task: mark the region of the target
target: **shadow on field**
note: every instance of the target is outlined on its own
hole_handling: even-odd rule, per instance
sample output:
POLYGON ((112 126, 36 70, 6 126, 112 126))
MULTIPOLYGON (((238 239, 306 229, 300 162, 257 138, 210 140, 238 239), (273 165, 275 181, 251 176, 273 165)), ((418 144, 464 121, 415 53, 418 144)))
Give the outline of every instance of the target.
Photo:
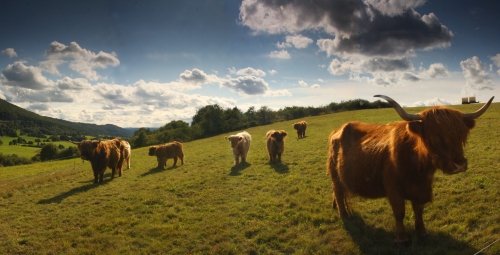
POLYGON ((240 174, 241 173, 238 173, 252 165, 247 162, 243 162, 235 166, 231 167, 231 171, 229 175, 232 176, 236 176, 240 174))
POLYGON ((171 166, 164 169, 158 168, 155 168, 157 167, 151 169, 147 172, 140 175, 140 177, 144 177, 149 175, 159 173, 165 171, 171 170, 176 168, 179 166, 171 166))
POLYGON ((105 185, 113 179, 110 178, 112 174, 108 173, 110 174, 105 174, 103 181, 103 183, 97 184, 93 184, 93 179, 89 181, 86 181, 89 183, 83 186, 74 188, 66 192, 60 194, 54 197, 46 199, 43 199, 37 202, 37 204, 43 204, 60 203, 65 199, 69 197, 77 194, 83 192, 85 192, 94 188, 96 188, 100 186, 105 185))
POLYGON ((479 251, 465 242, 456 239, 448 234, 440 232, 433 232, 430 229, 430 234, 428 238, 424 240, 419 239, 416 233, 413 229, 407 228, 407 232, 411 241, 407 246, 401 245, 397 245, 393 243, 394 233, 391 231, 365 224, 365 223, 359 214, 355 212, 351 212, 351 217, 343 222, 345 229, 359 248, 362 254, 474 254, 479 251))
POLYGON ((277 173, 284 174, 289 172, 289 167, 287 165, 280 163, 276 163, 274 164, 270 163, 270 166, 274 168, 274 169, 277 173))

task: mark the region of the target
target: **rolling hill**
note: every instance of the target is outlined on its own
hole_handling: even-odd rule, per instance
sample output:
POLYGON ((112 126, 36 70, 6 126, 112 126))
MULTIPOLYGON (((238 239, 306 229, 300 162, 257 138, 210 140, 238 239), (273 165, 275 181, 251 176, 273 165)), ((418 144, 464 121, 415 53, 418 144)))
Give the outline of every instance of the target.
POLYGON ((85 123, 72 122, 54 118, 42 116, 19 107, 4 100, 0 99, 0 129, 14 129, 23 130, 27 133, 28 132, 40 133, 48 135, 72 135, 76 134, 80 135, 103 136, 129 137, 133 136, 133 130, 122 128, 112 124, 100 125, 85 123))

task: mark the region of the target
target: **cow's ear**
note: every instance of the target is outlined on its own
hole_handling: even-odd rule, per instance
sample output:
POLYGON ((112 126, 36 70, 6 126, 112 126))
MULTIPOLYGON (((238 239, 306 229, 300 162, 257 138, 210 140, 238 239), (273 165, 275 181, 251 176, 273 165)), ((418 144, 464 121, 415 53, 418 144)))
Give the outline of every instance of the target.
POLYGON ((423 123, 420 121, 412 121, 408 122, 406 127, 408 131, 409 132, 413 134, 421 136, 423 133, 423 123))
POLYGON ((466 126, 467 126, 469 130, 475 127, 475 121, 474 119, 464 118, 464 122, 466 126))
POLYGON ((239 138, 238 136, 238 141, 244 140, 242 139, 244 138, 240 136, 239 138))
POLYGON ((281 133, 283 137, 287 136, 287 133, 285 131, 281 131, 281 133))
POLYGON ((279 132, 273 132, 271 135, 271 137, 275 138, 278 133, 279 132))

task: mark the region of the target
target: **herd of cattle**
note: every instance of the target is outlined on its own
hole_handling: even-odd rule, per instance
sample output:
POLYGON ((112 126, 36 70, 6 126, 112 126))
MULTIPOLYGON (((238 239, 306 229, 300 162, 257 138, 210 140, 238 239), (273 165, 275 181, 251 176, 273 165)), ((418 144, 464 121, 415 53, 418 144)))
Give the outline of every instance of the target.
MULTIPOLYGON (((405 231, 403 222, 405 215, 405 200, 411 201, 414 214, 415 229, 421 238, 428 235, 422 217, 424 205, 432 200, 432 185, 435 172, 440 169, 446 174, 456 174, 467 170, 467 160, 464 156, 464 147, 470 131, 475 125, 475 119, 482 115, 489 107, 494 97, 474 113, 464 113, 451 108, 440 106, 424 110, 416 114, 409 114, 395 101, 389 97, 381 95, 375 95, 388 101, 403 120, 385 125, 356 122, 347 122, 329 135, 329 149, 327 163, 327 173, 331 178, 333 194, 333 204, 342 219, 349 217, 348 195, 372 198, 387 197, 393 211, 396 226, 395 233, 395 242, 400 243, 408 242, 408 237, 405 231)), ((112 179, 116 170, 121 177, 124 163, 130 167, 130 145, 125 141, 117 138, 106 141, 94 141, 88 140, 77 143, 81 158, 90 161, 94 174, 94 183, 102 182, 104 170, 108 167, 112 169, 112 179)), ((179 159, 184 163, 184 155, 181 142, 173 142, 167 144, 149 147, 149 156, 157 156, 158 168, 165 168, 167 159, 174 158, 174 167, 179 159)), ((240 133, 223 137, 231 143, 235 165, 246 162, 252 136, 245 131, 240 133)), ((284 148, 284 139, 288 134, 283 130, 269 130, 266 135, 266 141, 270 164, 280 163, 284 148)), ((307 124, 304 120, 293 124, 299 138, 304 138, 307 124)))

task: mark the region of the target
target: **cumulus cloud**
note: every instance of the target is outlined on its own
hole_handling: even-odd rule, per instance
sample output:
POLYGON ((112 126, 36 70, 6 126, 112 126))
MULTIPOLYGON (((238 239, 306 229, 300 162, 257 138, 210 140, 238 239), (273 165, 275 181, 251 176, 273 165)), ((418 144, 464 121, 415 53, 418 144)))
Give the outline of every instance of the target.
POLYGON ((441 63, 435 63, 431 64, 428 70, 424 70, 419 74, 426 78, 439 78, 448 77, 449 75, 447 68, 441 63))
POLYGON ((93 69, 99 68, 103 69, 109 66, 118 66, 120 63, 115 52, 109 53, 101 51, 97 54, 81 47, 75 42, 71 42, 69 46, 63 44, 55 41, 50 44, 49 48, 45 53, 46 57, 53 61, 56 60, 54 65, 50 61, 46 65, 51 67, 47 69, 55 72, 53 68, 57 67, 57 60, 61 60, 66 58, 70 58, 69 65, 70 68, 91 80, 97 80, 103 78, 97 74, 97 72, 93 69))
POLYGON ((63 79, 59 80, 57 80, 56 85, 59 89, 64 90, 74 90, 78 91, 83 90, 90 90, 92 85, 87 81, 89 80, 82 78, 77 78, 73 79, 69 77, 64 77, 63 79))
POLYGON ((316 42, 320 49, 330 55, 336 55, 344 58, 356 56, 377 57, 395 57, 406 56, 417 50, 427 50, 435 48, 449 47, 453 34, 448 28, 440 23, 437 17, 432 13, 422 16, 412 8, 422 5, 426 1, 364 1, 360 0, 350 1, 325 1, 321 0, 301 1, 288 0, 280 1, 254 0, 244 0, 240 7, 239 23, 259 32, 264 32, 272 34, 285 33, 295 34, 307 30, 322 30, 336 37, 332 39, 321 39, 316 42))
POLYGON ((217 82, 220 79, 215 75, 209 75, 207 74, 203 71, 196 68, 195 68, 191 70, 186 70, 182 73, 180 75, 180 82, 191 85, 192 86, 196 88, 199 88, 201 84, 208 84, 217 82))
POLYGON ((27 110, 35 112, 47 111, 51 108, 46 104, 33 104, 28 107, 27 106, 27 110))
POLYGON ((310 87, 313 89, 319 89, 320 87, 320 85, 318 84, 314 84, 310 87))
POLYGON ((493 89, 493 84, 489 77, 488 72, 484 70, 485 66, 479 59, 476 55, 473 57, 460 62, 461 67, 463 73, 466 80, 466 84, 463 92, 468 93, 471 91, 478 90, 493 89))
POLYGON ((241 94, 252 95, 262 95, 266 93, 269 89, 268 85, 263 79, 259 77, 249 76, 242 76, 235 78, 227 79, 221 83, 221 87, 226 87, 231 89, 241 94))
POLYGON ((424 101, 418 101, 414 103, 413 102, 413 107, 418 107, 435 106, 452 105, 452 103, 444 99, 436 98, 433 99, 424 101))
POLYGON ((9 58, 17 57, 17 54, 13 48, 7 48, 1 51, 1 53, 5 55, 9 56, 9 58))
MULTIPOLYGON (((241 69, 240 70, 230 69, 231 73, 233 73, 240 76, 257 76, 261 77, 266 75, 267 74, 263 71, 259 69, 256 69, 249 67, 241 69)), ((272 71, 276 72, 273 70, 272 70, 272 71)))
POLYGON ((308 85, 305 81, 301 80, 298 81, 298 82, 300 86, 305 87, 309 86, 308 85))
POLYGON ((298 49, 307 48, 309 45, 313 43, 313 40, 305 36, 301 35, 287 35, 285 39, 286 41, 281 43, 277 43, 277 47, 279 48, 294 47, 298 49))
POLYGON ((42 90, 53 86, 53 82, 48 79, 42 75, 41 68, 32 66, 26 66, 21 60, 9 65, 6 68, 2 70, 2 77, 1 84, 9 86, 16 87, 25 88, 35 90, 42 90))
POLYGON ((281 90, 274 90, 276 91, 268 90, 264 95, 264 97, 279 97, 288 96, 292 96, 292 93, 285 89, 281 90))
MULTIPOLYGON (((500 68, 500 54, 498 54, 493 57, 491 59, 494 65, 498 68, 500 68)), ((500 75, 500 69, 496 71, 498 72, 497 73, 500 75)))
POLYGON ((272 75, 276 74, 278 72, 276 70, 272 69, 268 71, 270 72, 269 73, 272 75))
POLYGON ((290 59, 291 57, 287 51, 285 50, 281 50, 279 51, 272 51, 269 55, 270 58, 287 59, 290 59))

